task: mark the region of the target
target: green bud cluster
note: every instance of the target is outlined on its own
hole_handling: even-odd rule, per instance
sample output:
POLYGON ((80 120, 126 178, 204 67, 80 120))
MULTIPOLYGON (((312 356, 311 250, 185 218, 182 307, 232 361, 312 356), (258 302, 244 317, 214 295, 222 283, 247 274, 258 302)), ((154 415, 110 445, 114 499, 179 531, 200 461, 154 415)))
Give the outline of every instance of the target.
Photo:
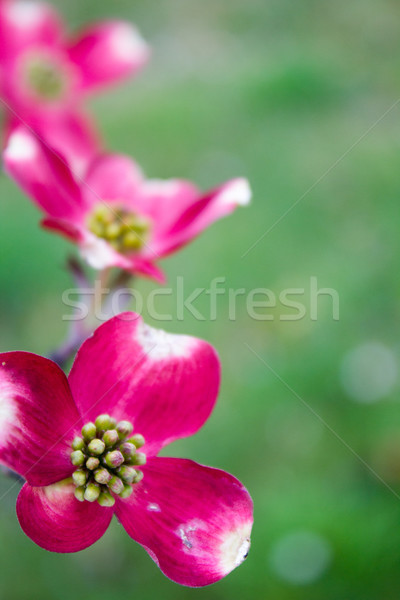
POLYGON ((28 87, 42 100, 52 101, 59 99, 65 91, 65 79, 60 69, 52 60, 42 56, 30 57, 25 66, 25 75, 28 87))
POLYGON ((108 241, 115 250, 123 254, 130 253, 140 250, 144 244, 149 230, 149 222, 132 212, 117 206, 110 207, 104 204, 98 204, 88 218, 87 223, 89 230, 98 237, 108 241))
POLYGON ((144 453, 138 451, 146 442, 141 434, 133 434, 133 425, 127 421, 118 422, 108 415, 100 415, 94 423, 90 422, 82 427, 81 435, 75 438, 72 443, 71 462, 77 468, 72 476, 75 487, 75 497, 80 501, 98 502, 101 506, 110 507, 115 504, 114 494, 122 498, 128 498, 132 493, 134 484, 140 482, 144 473, 137 468, 146 463, 146 457, 144 453))

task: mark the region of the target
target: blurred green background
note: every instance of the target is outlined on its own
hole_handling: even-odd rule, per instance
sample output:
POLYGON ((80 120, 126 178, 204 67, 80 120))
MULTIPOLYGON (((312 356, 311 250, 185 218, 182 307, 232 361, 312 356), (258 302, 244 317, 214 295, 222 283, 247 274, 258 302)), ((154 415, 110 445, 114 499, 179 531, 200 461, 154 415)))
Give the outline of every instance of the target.
MULTIPOLYGON (((218 319, 198 321, 189 313, 164 325, 166 329, 205 337, 217 347, 223 363, 223 384, 217 409, 199 435, 172 445, 163 453, 186 457, 233 472, 248 487, 256 503, 251 552, 246 562, 226 579, 202 591, 180 587, 165 578, 144 551, 115 524, 98 544, 76 555, 53 555, 35 546, 20 530, 14 510, 18 487, 1 475, 0 542, 0 597, 8 600, 38 598, 45 600, 141 598, 230 600, 235 598, 314 600, 397 600, 400 593, 400 473, 399 336, 399 290, 400 105, 393 106, 400 96, 399 3, 393 0, 300 0, 232 0, 223 2, 180 0, 56 2, 72 29, 94 19, 121 17, 135 22, 154 49, 149 67, 135 80, 97 97, 91 103, 110 148, 133 155, 151 178, 185 177, 207 188, 236 175, 248 176, 254 191, 253 205, 218 223, 188 247, 163 263, 173 290, 180 275, 189 294, 197 287, 208 288, 214 277, 225 277, 227 288, 269 288, 278 296, 286 288, 305 288, 306 315, 299 321, 282 321, 282 316, 295 312, 278 304, 270 320, 253 320, 248 314, 244 297, 237 298, 237 320, 229 320, 227 295, 218 297, 218 319), (331 298, 320 296, 317 321, 310 318, 310 278, 316 276, 319 288, 334 288, 340 297, 340 320, 333 320, 331 298), (261 241, 242 257, 260 236, 261 241)), ((61 294, 71 283, 64 267, 66 253, 74 250, 66 241, 38 229, 38 212, 4 175, 0 182, 0 305, 1 351, 17 349, 49 354, 66 332, 61 294)), ((208 299, 203 293, 194 306, 207 315, 208 299)), ((173 296, 159 303, 160 310, 174 310, 173 296)), ((137 287, 147 295, 156 285, 140 280, 137 287)))

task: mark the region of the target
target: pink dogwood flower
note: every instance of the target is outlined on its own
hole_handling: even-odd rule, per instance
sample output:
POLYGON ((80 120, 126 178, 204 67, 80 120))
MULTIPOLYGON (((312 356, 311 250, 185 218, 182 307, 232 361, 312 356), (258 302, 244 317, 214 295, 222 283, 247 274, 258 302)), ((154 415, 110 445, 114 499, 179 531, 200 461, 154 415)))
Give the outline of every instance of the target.
POLYGON ((161 448, 177 439, 194 434, 210 416, 218 393, 220 374, 219 360, 211 345, 193 337, 169 334, 149 327, 135 313, 124 313, 100 326, 79 350, 68 379, 57 365, 48 359, 24 351, 0 354, 0 462, 26 479, 17 501, 17 515, 22 529, 36 544, 50 551, 65 553, 80 551, 97 541, 106 531, 114 514, 131 537, 143 546, 162 571, 175 582, 194 587, 210 584, 225 576, 243 561, 249 549, 252 523, 252 501, 247 491, 239 481, 224 471, 200 465, 190 460, 156 456, 161 448))
POLYGON ((88 94, 131 75, 141 68, 148 59, 149 49, 134 27, 124 21, 111 21, 98 23, 90 26, 75 37, 68 36, 60 17, 52 7, 46 3, 21 0, 1 0, 0 5, 0 93, 7 116, 6 131, 10 133, 17 124, 25 123, 72 162, 78 172, 99 146, 98 137, 92 122, 82 109, 82 101, 88 94))
POLYGON ((118 155, 102 155, 93 160, 82 180, 78 180, 67 165, 28 131, 20 128, 14 132, 4 153, 4 163, 6 171, 34 201, 47 216, 42 223, 44 227, 57 231, 78 244, 82 255, 92 267, 99 269, 114 266, 132 272, 149 276, 163 282, 163 273, 154 263, 185 245, 216 220, 231 213, 239 205, 245 205, 250 201, 251 193, 247 180, 240 178, 231 180, 217 188, 203 194, 191 183, 183 180, 145 180, 139 168, 129 157, 118 155))

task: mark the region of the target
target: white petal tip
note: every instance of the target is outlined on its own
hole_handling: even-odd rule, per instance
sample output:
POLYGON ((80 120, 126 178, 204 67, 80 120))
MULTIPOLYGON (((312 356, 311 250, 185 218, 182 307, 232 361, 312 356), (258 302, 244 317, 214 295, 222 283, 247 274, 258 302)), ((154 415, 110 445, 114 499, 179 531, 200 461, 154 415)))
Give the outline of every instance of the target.
POLYGON ((167 198, 173 198, 179 194, 181 187, 179 181, 173 179, 167 180, 156 179, 147 180, 144 184, 144 188, 146 192, 149 196, 159 196, 167 198))
POLYGON ((236 530, 228 532, 223 541, 220 548, 220 566, 223 573, 227 574, 240 565, 246 558, 249 552, 251 543, 250 541, 251 523, 243 526, 236 530))
POLYGON ((8 143, 4 151, 4 159, 12 161, 26 161, 35 158, 38 150, 37 144, 33 137, 27 133, 18 131, 10 136, 8 143))
POLYGON ((170 334, 160 329, 153 328, 141 322, 135 334, 137 341, 148 356, 150 360, 160 360, 172 357, 189 357, 194 344, 197 341, 188 336, 170 334))
POLYGON ((111 51, 115 58, 124 62, 135 64, 140 64, 146 60, 150 53, 149 47, 136 28, 128 24, 121 23, 112 33, 110 41, 111 51))
POLYGON ((87 238, 80 248, 80 252, 83 259, 93 268, 99 270, 106 268, 113 265, 115 261, 114 262, 115 255, 113 250, 107 242, 93 235, 87 238))
POLYGON ((0 441, 7 436, 9 436, 10 431, 9 430, 12 425, 17 421, 17 412, 15 403, 11 395, 2 392, 0 396, 0 441))
POLYGON ((244 179, 237 179, 231 182, 222 192, 218 201, 223 204, 238 206, 246 206, 251 202, 252 192, 248 180, 243 178, 244 179))
POLYGON ((16 26, 22 29, 35 26, 41 22, 48 10, 42 3, 35 2, 27 0, 23 0, 12 3, 7 9, 7 15, 10 21, 16 26))

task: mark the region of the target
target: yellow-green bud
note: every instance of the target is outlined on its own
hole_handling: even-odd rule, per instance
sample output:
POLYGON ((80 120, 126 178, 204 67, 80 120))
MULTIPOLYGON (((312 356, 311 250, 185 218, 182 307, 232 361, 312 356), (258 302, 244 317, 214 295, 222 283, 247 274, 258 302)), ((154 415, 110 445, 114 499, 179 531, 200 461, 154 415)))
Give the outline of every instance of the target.
POLYGON ((122 229, 121 224, 116 222, 113 222, 107 226, 105 231, 105 235, 107 239, 112 240, 116 239, 121 235, 122 229))
POLYGON ((115 500, 113 496, 108 492, 102 492, 98 498, 98 502, 101 506, 106 507, 110 507, 114 506, 115 502, 115 500))
POLYGON ((125 482, 129 484, 132 483, 135 478, 137 474, 136 470, 132 467, 124 465, 121 466, 121 467, 117 469, 117 473, 120 478, 125 482))
POLYGON ((105 431, 111 428, 111 418, 108 414, 104 414, 99 416, 98 416, 95 421, 95 425, 98 431, 105 431))
POLYGON ((86 462, 86 467, 90 470, 94 470, 98 468, 100 464, 100 462, 98 458, 93 457, 89 457, 86 462))
POLYGON ((138 234, 133 231, 128 231, 123 237, 122 243, 123 245, 126 249, 140 249, 143 244, 143 243, 138 234))
POLYGON ((129 497, 130 497, 133 492, 133 487, 130 485, 125 484, 123 490, 118 494, 120 498, 125 499, 129 497))
POLYGON ((102 440, 98 439, 93 439, 88 445, 88 451, 92 454, 98 456, 99 456, 104 452, 105 448, 105 444, 102 440))
POLYGON ((132 458, 132 464, 141 466, 146 464, 146 456, 145 454, 141 452, 137 452, 132 458))
POLYGON ((120 451, 116 450, 115 451, 109 452, 106 454, 105 459, 106 464, 111 468, 116 468, 121 465, 124 461, 124 457, 120 451))
POLYGON ((122 480, 115 476, 109 481, 108 486, 111 490, 113 492, 116 494, 119 494, 123 491, 124 487, 122 480))
POLYGON ((71 453, 71 461, 74 466, 80 466, 84 464, 86 458, 82 451, 78 450, 77 450, 71 453))
POLYGON ((95 438, 97 432, 96 427, 94 423, 88 422, 82 429, 82 435, 85 441, 90 441, 95 438))
POLYGON ((88 472, 82 469, 78 469, 72 474, 72 478, 76 486, 81 487, 79 486, 84 486, 87 480, 88 472))
POLYGON ((112 430, 107 430, 103 435, 103 440, 107 447, 111 447, 115 445, 119 440, 119 436, 117 431, 114 429, 110 429, 112 430))
POLYGON ((85 488, 83 487, 76 487, 74 491, 75 498, 79 501, 82 502, 85 500, 84 493, 85 495, 85 488))
POLYGON ((144 475, 142 471, 138 470, 137 469, 137 474, 135 478, 134 479, 133 483, 136 484, 140 482, 143 479, 144 475))
POLYGON ((116 428, 117 431, 121 440, 125 439, 128 436, 132 433, 133 429, 133 425, 128 421, 121 421, 117 423, 116 428))
POLYGON ((78 436, 74 438, 72 445, 72 449, 76 451, 79 450, 83 450, 85 447, 85 443, 83 439, 80 437, 78 436))
POLYGON ((99 498, 100 494, 100 488, 97 484, 93 483, 89 483, 86 487, 84 495, 84 499, 90 502, 94 502, 95 501, 99 498))
POLYGON ((94 477, 96 481, 100 484, 108 484, 112 477, 112 475, 108 470, 104 468, 99 468, 101 469, 97 469, 94 473, 94 477))
POLYGON ((132 444, 134 444, 137 449, 141 448, 145 443, 145 438, 140 434, 135 434, 126 441, 132 444))
POLYGON ((136 451, 136 446, 133 444, 126 442, 120 445, 120 451, 125 459, 130 459, 135 455, 136 451))

